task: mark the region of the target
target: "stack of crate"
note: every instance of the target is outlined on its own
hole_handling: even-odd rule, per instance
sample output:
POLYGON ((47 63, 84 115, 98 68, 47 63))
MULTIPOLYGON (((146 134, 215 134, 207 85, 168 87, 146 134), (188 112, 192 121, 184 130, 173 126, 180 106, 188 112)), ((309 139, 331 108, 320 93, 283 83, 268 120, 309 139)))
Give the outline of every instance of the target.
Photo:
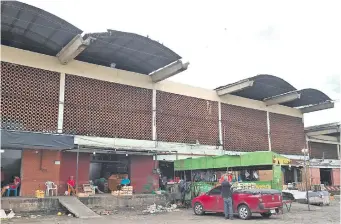
POLYGON ((131 186, 123 186, 121 190, 113 191, 112 190, 112 195, 119 196, 126 196, 133 195, 133 187, 131 186))

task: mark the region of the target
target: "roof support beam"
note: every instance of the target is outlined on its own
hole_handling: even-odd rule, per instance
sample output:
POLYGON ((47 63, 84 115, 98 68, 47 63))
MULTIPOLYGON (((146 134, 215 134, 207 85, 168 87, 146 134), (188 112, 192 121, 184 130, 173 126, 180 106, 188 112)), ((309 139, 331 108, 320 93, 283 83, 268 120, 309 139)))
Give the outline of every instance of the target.
POLYGON ((91 44, 91 40, 95 38, 89 37, 85 40, 84 41, 81 35, 82 34, 78 34, 64 47, 63 47, 61 51, 56 55, 61 64, 65 65, 75 58, 91 44))
POLYGON ((334 108, 334 102, 326 102, 324 103, 318 104, 306 107, 300 108, 300 111, 303 113, 307 113, 323 110, 327 109, 334 108))
POLYGON ((221 87, 215 90, 217 91, 218 96, 222 96, 228 94, 240 91, 246 88, 253 86, 254 81, 252 80, 243 80, 241 81, 236 83, 221 87))
POLYGON ((271 97, 267 98, 263 100, 267 106, 279 104, 290 102, 296 100, 300 98, 301 94, 300 94, 296 92, 290 92, 288 93, 287 93, 271 97))
POLYGON ((179 60, 175 62, 156 71, 151 73, 150 75, 153 82, 159 82, 177 74, 186 70, 187 70, 189 63, 190 62, 184 63, 183 64, 181 60, 179 60))
POLYGON ((317 131, 319 130, 315 131, 312 131, 306 132, 306 135, 309 136, 316 136, 325 135, 337 133, 339 132, 338 128, 330 128, 332 129, 328 129, 317 131))
POLYGON ((308 138, 310 141, 317 140, 332 142, 337 143, 335 144, 340 144, 340 138, 335 136, 322 135, 319 135, 315 136, 308 136, 308 138))

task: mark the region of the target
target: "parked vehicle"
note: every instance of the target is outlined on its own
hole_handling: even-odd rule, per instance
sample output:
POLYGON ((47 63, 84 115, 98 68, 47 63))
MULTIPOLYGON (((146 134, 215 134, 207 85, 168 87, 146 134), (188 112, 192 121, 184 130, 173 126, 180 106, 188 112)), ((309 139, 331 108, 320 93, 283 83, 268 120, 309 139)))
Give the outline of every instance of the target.
MULTIPOLYGON (((238 190, 234 191, 232 196, 233 202, 233 210, 234 214, 237 214, 240 218, 245 220, 250 218, 253 213, 260 213, 263 218, 269 218, 273 214, 277 214, 282 207, 282 199, 281 192, 277 190, 267 189, 249 189, 245 190, 238 190)), ((220 213, 224 212, 224 203, 223 199, 221 195, 221 186, 219 186, 214 188, 208 192, 197 197, 192 200, 192 206, 196 215, 202 215, 206 212, 211 212, 220 213)))

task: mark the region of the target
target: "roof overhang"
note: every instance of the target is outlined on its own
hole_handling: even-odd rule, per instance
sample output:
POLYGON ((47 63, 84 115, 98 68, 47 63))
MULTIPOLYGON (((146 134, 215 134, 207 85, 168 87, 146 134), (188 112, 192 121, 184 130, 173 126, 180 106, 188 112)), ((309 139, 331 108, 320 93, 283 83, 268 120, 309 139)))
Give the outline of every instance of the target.
POLYGON ((222 96, 228 94, 234 93, 253 86, 254 81, 246 79, 247 80, 242 80, 238 82, 230 84, 225 86, 219 87, 216 89, 215 89, 218 95, 218 96, 222 96))
POLYGON ((154 72, 150 74, 152 81, 156 83, 166 79, 175 75, 186 70, 187 70, 189 63, 184 63, 180 60, 177 61, 169 65, 154 72))
POLYGON ((245 79, 234 83, 219 87, 215 89, 218 95, 221 96, 228 94, 235 95, 241 97, 264 102, 266 106, 275 105, 281 105, 298 109, 302 108, 302 112, 306 113, 314 111, 326 109, 333 108, 333 103, 328 103, 332 101, 327 95, 320 91, 315 89, 310 88, 306 89, 298 90, 289 83, 282 79, 278 77, 271 75, 262 74, 256 76, 245 79))
MULTIPOLYGON (((147 75, 164 67, 180 60, 181 56, 157 41, 151 39, 147 36, 142 36, 137 34, 112 30, 107 30, 107 32, 93 33, 86 34, 82 37, 82 30, 62 19, 50 13, 36 7, 17 1, 1 1, 1 44, 7 46, 51 56, 57 56, 59 61, 65 65, 73 59, 94 64, 147 75)), ((181 69, 166 73, 170 76, 187 69, 187 64, 183 64, 181 69)))
POLYGON ((290 92, 275 96, 267 98, 263 100, 267 106, 278 104, 281 104, 293 101, 299 99, 300 99, 301 94, 300 94, 295 91, 294 92, 290 92))
POLYGON ((20 131, 1 129, 1 148, 6 149, 42 149, 57 150, 72 149, 74 146, 74 136, 49 133, 40 133, 34 132, 20 131))
POLYGON ((325 102, 323 103, 322 103, 314 105, 307 106, 299 108, 302 113, 309 113, 318 111, 328 109, 334 108, 334 102, 325 102))
POLYGON ((305 128, 305 131, 308 141, 313 142, 323 143, 332 144, 340 144, 340 123, 330 123, 332 124, 327 124, 319 125, 308 127, 305 128))

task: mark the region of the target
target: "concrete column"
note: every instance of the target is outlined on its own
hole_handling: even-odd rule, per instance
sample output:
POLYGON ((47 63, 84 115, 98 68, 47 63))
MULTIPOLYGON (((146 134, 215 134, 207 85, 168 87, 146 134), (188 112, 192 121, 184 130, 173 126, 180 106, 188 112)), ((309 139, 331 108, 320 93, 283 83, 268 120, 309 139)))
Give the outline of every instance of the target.
POLYGON ((294 182, 298 182, 297 168, 296 167, 292 167, 294 172, 294 182))
POLYGON ((64 107, 65 89, 65 73, 60 73, 60 81, 59 96, 59 100, 58 117, 58 124, 57 129, 58 133, 63 133, 63 123, 64 111, 64 107))
POLYGON ((153 88, 152 93, 152 140, 155 141, 157 140, 156 123, 156 89, 153 88))
POLYGON ((272 151, 271 142, 271 138, 270 123, 270 115, 268 111, 267 110, 266 116, 267 114, 267 127, 268 143, 268 147, 269 151, 272 151))
POLYGON ((222 126, 222 119, 221 106, 221 102, 218 102, 218 124, 219 138, 219 142, 222 147, 223 145, 223 141, 222 126))
POLYGON ((340 159, 340 144, 338 144, 337 147, 337 151, 338 159, 340 159))

